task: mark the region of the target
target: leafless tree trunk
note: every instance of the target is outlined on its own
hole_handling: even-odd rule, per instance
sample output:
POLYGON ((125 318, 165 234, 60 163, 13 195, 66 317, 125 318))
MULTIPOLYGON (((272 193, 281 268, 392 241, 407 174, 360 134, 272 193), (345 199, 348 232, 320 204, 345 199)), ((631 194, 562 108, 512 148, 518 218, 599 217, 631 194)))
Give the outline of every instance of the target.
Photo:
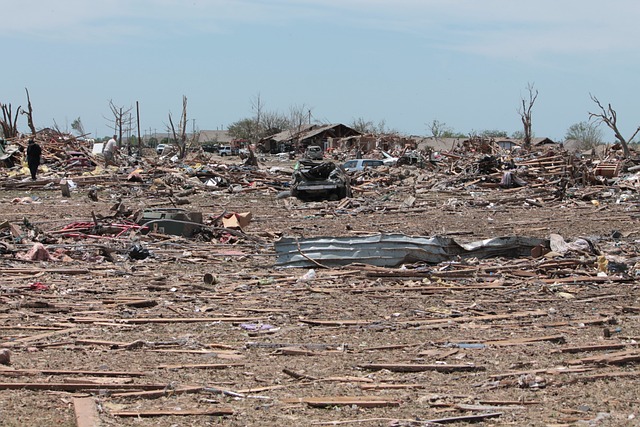
POLYGON ((179 149, 179 158, 181 159, 185 157, 186 153, 186 145, 187 137, 186 133, 187 125, 187 97, 183 95, 183 102, 181 118, 179 124, 178 132, 176 132, 175 126, 174 126, 171 113, 169 113, 169 118, 170 128, 174 137, 174 139, 179 149))
POLYGON ((14 116, 12 113, 12 108, 11 104, 1 104, 0 102, 0 107, 2 111, 3 117, 0 121, 0 125, 4 138, 14 138, 18 136, 17 123, 17 118, 20 113, 21 109, 20 105, 17 109, 14 116))
MULTIPOLYGON (((131 114, 132 106, 125 110, 124 107, 119 107, 114 104, 112 100, 109 100, 109 106, 114 120, 109 119, 112 124, 111 126, 114 131, 114 133, 118 138, 118 144, 121 148, 122 144, 122 138, 123 134, 131 129, 131 114)), ((130 147, 129 148, 129 154, 131 154, 130 147)))
POLYGON ((28 90, 29 89, 25 88, 28 104, 28 111, 23 111, 21 112, 27 116, 28 124, 32 134, 32 136, 36 136, 36 130, 33 121, 33 111, 28 90))
POLYGON ((528 99, 522 98, 521 101, 521 107, 518 108, 518 114, 520 115, 523 126, 524 140, 524 145, 527 150, 531 147, 532 133, 532 109, 537 98, 538 94, 538 90, 535 89, 533 84, 529 83, 527 86, 528 95, 528 99))
POLYGON ((310 116, 311 109, 310 109, 304 104, 300 105, 291 105, 289 108, 290 121, 292 128, 294 134, 296 139, 296 149, 299 150, 300 148, 300 143, 299 138, 300 134, 307 123, 310 116))
POLYGON ((600 108, 600 113, 589 113, 589 118, 606 124, 614 133, 615 137, 620 143, 623 149, 624 157, 629 159, 630 153, 628 145, 628 141, 632 141, 635 136, 637 135, 640 130, 640 125, 629 139, 625 139, 622 135, 617 126, 617 114, 610 104, 608 104, 606 109, 595 96, 590 94, 590 97, 595 104, 600 108))

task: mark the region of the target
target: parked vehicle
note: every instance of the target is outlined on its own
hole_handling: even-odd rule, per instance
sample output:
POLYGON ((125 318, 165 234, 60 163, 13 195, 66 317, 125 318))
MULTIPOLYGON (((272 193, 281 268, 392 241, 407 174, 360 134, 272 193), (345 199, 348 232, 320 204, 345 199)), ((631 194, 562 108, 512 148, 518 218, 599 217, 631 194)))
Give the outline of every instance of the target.
POLYGON ((348 172, 359 171, 363 170, 367 168, 374 168, 385 165, 382 160, 369 159, 355 159, 347 161, 343 164, 343 168, 348 172))
POLYGON ((164 150, 167 146, 166 144, 158 144, 156 148, 156 151, 158 155, 162 155, 162 154, 164 150))
POLYGON ((218 152, 220 156, 237 155, 238 155, 238 148, 230 146, 220 146, 218 152))
POLYGON ((349 177, 344 173, 343 169, 337 166, 332 162, 315 162, 308 160, 300 160, 296 165, 290 185, 292 196, 304 201, 337 200, 351 196, 351 191, 349 177))
POLYGON ((398 157, 395 157, 385 151, 382 151, 382 155, 385 157, 382 160, 385 166, 392 166, 397 164, 398 160, 398 157))
POLYGON ((219 144, 209 143, 205 144, 203 144, 202 147, 203 151, 213 153, 218 152, 219 148, 220 148, 219 144))
POLYGON ((308 146, 304 154, 304 158, 306 159, 313 160, 322 160, 324 156, 323 149, 319 146, 308 146))

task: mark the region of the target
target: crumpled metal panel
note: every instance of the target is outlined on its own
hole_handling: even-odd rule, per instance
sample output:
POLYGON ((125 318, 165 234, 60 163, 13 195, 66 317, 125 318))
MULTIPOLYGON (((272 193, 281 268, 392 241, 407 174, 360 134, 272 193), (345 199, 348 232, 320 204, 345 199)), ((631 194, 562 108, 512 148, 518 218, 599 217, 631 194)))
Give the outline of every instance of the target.
POLYGON ((301 239, 287 237, 274 242, 277 254, 276 267, 311 267, 316 266, 308 257, 326 266, 335 267, 355 263, 361 263, 383 267, 396 267, 402 264, 420 262, 435 264, 456 259, 474 257, 481 258, 498 257, 514 257, 529 256, 532 248, 539 245, 548 246, 548 240, 523 237, 500 237, 464 244, 460 244, 451 238, 439 236, 430 237, 410 236, 399 234, 375 234, 377 235, 350 237, 324 237, 301 239))

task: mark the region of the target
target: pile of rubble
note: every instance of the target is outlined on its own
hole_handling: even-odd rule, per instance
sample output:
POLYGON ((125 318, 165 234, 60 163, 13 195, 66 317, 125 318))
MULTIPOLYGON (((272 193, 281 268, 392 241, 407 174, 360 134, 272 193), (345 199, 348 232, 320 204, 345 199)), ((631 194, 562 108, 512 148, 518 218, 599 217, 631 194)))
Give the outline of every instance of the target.
POLYGON ((0 220, 0 326, 3 330, 0 354, 0 410, 23 424, 132 425, 202 425, 224 421, 245 425, 333 425, 341 423, 414 426, 494 420, 511 425, 565 425, 577 422, 597 424, 605 418, 620 426, 637 416, 633 386, 638 377, 640 327, 637 282, 640 270, 637 224, 638 170, 633 161, 580 159, 555 148, 521 155, 502 152, 489 145, 448 152, 412 152, 421 161, 345 173, 337 162, 304 163, 258 155, 257 166, 200 152, 178 159, 154 154, 120 157, 119 166, 106 168, 84 141, 59 139, 42 141, 45 169, 37 182, 29 180, 17 151, 15 165, 2 168, 3 216, 0 220), (79 169, 68 167, 67 151, 81 152, 92 164, 79 169), (322 187, 322 197, 297 197, 305 185, 322 187), (336 175, 345 185, 326 186, 336 175))

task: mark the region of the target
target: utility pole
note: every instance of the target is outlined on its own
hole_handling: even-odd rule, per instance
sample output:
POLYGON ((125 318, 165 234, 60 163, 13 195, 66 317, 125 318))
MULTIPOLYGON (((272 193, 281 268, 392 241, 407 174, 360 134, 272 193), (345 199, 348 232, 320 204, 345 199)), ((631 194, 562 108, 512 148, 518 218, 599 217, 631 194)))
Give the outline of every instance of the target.
POLYGON ((140 120, 139 103, 140 102, 136 101, 137 125, 138 139, 138 155, 142 155, 142 149, 144 145, 142 138, 141 140, 140 129, 140 120))

